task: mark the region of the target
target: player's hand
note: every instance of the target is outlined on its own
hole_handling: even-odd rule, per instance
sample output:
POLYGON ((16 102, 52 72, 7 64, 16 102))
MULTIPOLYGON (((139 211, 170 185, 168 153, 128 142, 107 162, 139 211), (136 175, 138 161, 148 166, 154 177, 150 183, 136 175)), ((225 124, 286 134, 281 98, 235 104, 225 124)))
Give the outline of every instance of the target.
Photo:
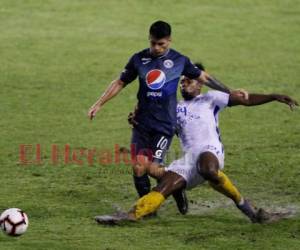
POLYGON ((292 112, 296 107, 297 106, 299 106, 298 102, 294 100, 290 97, 285 95, 281 95, 275 94, 273 95, 276 101, 277 100, 279 102, 284 103, 288 105, 289 105, 289 106, 292 112))
POLYGON ((138 125, 138 123, 135 119, 135 117, 137 112, 137 108, 136 106, 134 112, 130 112, 128 115, 128 123, 133 126, 133 127, 138 125))
POLYGON ((230 91, 231 94, 242 97, 243 99, 247 100, 249 99, 249 95, 248 91, 247 91, 243 89, 236 89, 238 90, 234 90, 230 91))
POLYGON ((97 112, 100 110, 101 106, 97 104, 95 104, 89 109, 88 113, 88 116, 91 121, 94 117, 95 117, 97 112))
POLYGON ((202 72, 201 70, 201 75, 199 76, 198 81, 201 85, 205 85, 204 84, 209 81, 210 77, 208 73, 203 70, 202 72))

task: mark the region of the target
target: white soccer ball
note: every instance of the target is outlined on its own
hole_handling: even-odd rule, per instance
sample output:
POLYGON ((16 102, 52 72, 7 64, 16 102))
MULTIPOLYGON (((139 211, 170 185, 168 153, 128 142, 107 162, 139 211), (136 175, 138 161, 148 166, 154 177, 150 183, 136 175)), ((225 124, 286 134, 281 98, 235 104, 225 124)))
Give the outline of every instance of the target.
POLYGON ((25 233, 28 227, 29 223, 28 218, 25 212, 24 213, 21 209, 15 208, 11 208, 6 210, 1 214, 0 219, 0 226, 3 231, 8 235, 13 236, 19 236, 25 233))

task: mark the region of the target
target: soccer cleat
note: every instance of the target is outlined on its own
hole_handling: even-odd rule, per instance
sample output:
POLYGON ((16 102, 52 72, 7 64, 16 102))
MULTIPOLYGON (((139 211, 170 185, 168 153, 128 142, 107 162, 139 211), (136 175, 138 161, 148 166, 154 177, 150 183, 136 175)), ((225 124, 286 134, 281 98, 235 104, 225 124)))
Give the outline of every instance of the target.
POLYGON ((257 211, 256 217, 257 223, 265 224, 268 223, 272 223, 284 218, 288 218, 291 214, 291 212, 268 212, 261 208, 257 211))
POLYGON ((121 223, 121 222, 130 221, 136 221, 131 217, 130 217, 128 213, 122 212, 117 212, 116 214, 110 215, 104 215, 96 216, 95 219, 98 224, 111 225, 117 225, 121 223))
POLYGON ((96 216, 95 219, 98 224, 111 225, 117 225, 120 220, 119 218, 113 215, 102 215, 100 216, 96 216))
POLYGON ((271 222, 272 218, 272 215, 264 210, 265 209, 260 208, 257 212, 256 215, 256 219, 257 221, 255 222, 260 223, 267 223, 271 222))
POLYGON ((176 202, 177 206, 178 209, 181 214, 184 215, 188 212, 188 201, 186 193, 184 189, 182 189, 177 191, 172 194, 176 202))
POLYGON ((272 223, 284 218, 289 218, 287 217, 291 216, 291 212, 268 212, 261 208, 257 209, 256 207, 252 206, 250 202, 248 200, 244 200, 244 203, 241 205, 237 205, 238 208, 250 219, 252 223, 258 223, 263 224, 272 223))

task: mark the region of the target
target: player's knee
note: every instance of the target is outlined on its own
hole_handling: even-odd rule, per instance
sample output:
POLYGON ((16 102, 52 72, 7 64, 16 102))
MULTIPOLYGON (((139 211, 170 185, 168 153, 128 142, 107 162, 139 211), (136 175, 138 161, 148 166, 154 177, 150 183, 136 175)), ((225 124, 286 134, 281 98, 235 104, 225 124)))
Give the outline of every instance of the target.
POLYGON ((203 177, 203 178, 207 180, 216 182, 218 179, 218 172, 212 164, 207 164, 209 165, 205 165, 205 166, 200 168, 199 172, 203 177))
POLYGON ((135 165, 138 165, 146 167, 151 164, 151 160, 149 160, 149 158, 147 156, 143 155, 137 155, 136 158, 135 165))

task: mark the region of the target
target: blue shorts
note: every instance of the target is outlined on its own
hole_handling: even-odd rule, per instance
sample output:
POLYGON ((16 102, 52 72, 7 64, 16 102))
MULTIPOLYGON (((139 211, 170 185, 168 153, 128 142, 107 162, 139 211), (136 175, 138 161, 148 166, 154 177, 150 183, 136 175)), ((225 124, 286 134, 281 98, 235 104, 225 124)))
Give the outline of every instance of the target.
POLYGON ((172 137, 161 133, 155 132, 150 132, 142 130, 135 128, 132 129, 131 150, 131 154, 134 159, 135 159, 137 155, 144 155, 148 157, 152 162, 160 163, 161 164, 167 151, 168 150, 172 140, 172 137))

